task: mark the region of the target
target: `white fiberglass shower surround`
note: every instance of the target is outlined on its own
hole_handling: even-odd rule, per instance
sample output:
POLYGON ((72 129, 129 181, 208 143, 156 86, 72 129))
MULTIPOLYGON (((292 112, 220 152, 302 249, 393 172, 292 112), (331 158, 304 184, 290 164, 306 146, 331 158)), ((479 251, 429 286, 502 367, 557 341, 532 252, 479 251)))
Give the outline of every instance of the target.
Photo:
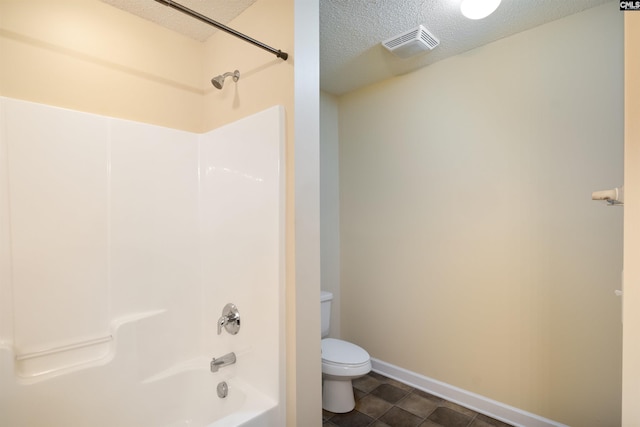
POLYGON ((0 426, 236 426, 281 426, 284 410, 284 161, 284 109, 277 106, 205 134, 197 134, 0 97, 0 426), (238 306, 242 324, 238 334, 217 333, 217 323, 227 302, 238 306), (210 372, 209 360, 234 351, 237 363, 210 372), (227 382, 228 396, 220 399, 216 392, 218 383, 227 382))

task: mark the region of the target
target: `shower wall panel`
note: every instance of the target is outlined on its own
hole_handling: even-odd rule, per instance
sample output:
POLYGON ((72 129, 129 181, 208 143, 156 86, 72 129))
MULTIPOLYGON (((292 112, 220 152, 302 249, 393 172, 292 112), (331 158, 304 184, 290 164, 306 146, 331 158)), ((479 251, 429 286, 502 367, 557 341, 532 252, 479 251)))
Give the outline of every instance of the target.
POLYGON ((280 107, 273 107, 201 136, 201 205, 203 282, 203 300, 206 308, 213 304, 223 303, 204 310, 204 329, 206 334, 215 334, 214 327, 225 303, 230 302, 236 304, 242 316, 242 329, 236 337, 223 332, 220 336, 206 340, 206 354, 219 354, 223 348, 232 348, 243 361, 238 367, 240 375, 254 379, 253 386, 270 395, 277 394, 280 373, 279 369, 265 369, 264 366, 279 366, 278 354, 284 353, 283 336, 278 325, 285 324, 280 301, 284 300, 284 198, 279 196, 284 190, 284 110, 280 107))
MULTIPOLYGON (((234 370, 268 395, 284 399, 280 378, 285 369, 280 355, 284 353, 284 152, 284 109, 276 106, 202 135, 162 127, 89 114, 0 97, 0 353, 8 354, 19 376, 42 380, 58 374, 101 365, 117 358, 133 365, 140 379, 148 379, 194 357, 219 356, 233 350, 242 361, 234 370), (217 321, 226 302, 239 306, 243 330, 237 335, 217 334, 217 321), (120 326, 135 323, 135 343, 118 342, 120 326)), ((2 372, 14 381, 12 366, 2 372)))
POLYGON ((6 101, 5 106, 5 134, 8 155, 7 164, 10 187, 8 203, 11 221, 11 246, 14 328, 14 345, 18 355, 24 355, 74 343, 79 340, 88 340, 107 336, 109 332, 108 299, 108 152, 107 121, 92 115, 65 111, 17 101, 6 101))
POLYGON ((198 136, 193 133, 122 120, 111 120, 110 228, 111 318, 117 318, 139 312, 162 310, 166 312, 145 321, 139 336, 139 357, 147 361, 141 368, 141 376, 145 377, 167 368, 177 361, 197 355, 200 330, 200 312, 196 309, 200 296, 200 278, 198 244, 198 136), (162 331, 163 339, 158 339, 153 331, 162 331))
POLYGON ((3 251, 1 293, 3 314, 0 341, 9 341, 16 354, 20 374, 29 376, 66 368, 107 357, 111 351, 118 319, 156 312, 140 324, 138 357, 148 361, 140 366, 140 376, 148 376, 199 353, 201 328, 199 305, 201 291, 199 251, 198 134, 10 99, 2 98, 3 146, 0 169, 5 178, 2 229, 10 242, 3 251))

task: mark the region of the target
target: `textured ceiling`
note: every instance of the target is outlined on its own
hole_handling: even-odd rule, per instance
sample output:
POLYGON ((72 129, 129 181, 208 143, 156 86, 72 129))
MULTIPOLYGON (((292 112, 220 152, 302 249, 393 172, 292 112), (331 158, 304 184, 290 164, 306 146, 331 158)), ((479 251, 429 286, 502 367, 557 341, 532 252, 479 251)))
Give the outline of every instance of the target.
MULTIPOLYGON (((323 90, 338 95, 392 77, 410 72, 443 59, 525 30, 604 3, 611 0, 504 0, 495 12, 485 19, 476 21, 467 19, 461 15, 459 7, 461 0, 320 0, 320 85, 323 90), (381 46, 381 42, 416 27, 421 24, 441 42, 434 50, 406 59, 398 58, 381 46)), ((614 1, 612 7, 619 7, 614 1)))
MULTIPOLYGON (((493 14, 482 20, 475 21, 464 18, 459 11, 460 0, 319 0, 320 12, 320 89, 333 94, 339 95, 394 76, 401 75, 502 38, 569 15, 606 3, 611 0, 504 0, 493 14), (398 58, 381 46, 381 42, 422 24, 441 42, 434 50, 406 59, 398 58)), ((217 30, 153 0, 101 0, 198 40, 204 41, 217 30)), ((225 25, 257 0, 175 0, 181 4, 225 25)), ((611 2, 612 7, 618 7, 617 2, 611 2)), ((268 44, 269 40, 260 40, 268 44)))
MULTIPOLYGON (((213 27, 156 1, 152 0, 100 0, 106 3, 132 13, 187 36, 203 42, 217 30, 213 27)), ((232 20, 253 4, 257 0, 176 0, 176 2, 209 18, 226 25, 232 20)))

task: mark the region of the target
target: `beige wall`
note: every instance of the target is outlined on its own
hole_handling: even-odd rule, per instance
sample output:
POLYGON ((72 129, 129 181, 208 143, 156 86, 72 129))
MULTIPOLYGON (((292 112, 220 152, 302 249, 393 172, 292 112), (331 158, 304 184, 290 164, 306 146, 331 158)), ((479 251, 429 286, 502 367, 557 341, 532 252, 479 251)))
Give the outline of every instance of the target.
POLYGON ((100 114, 197 132, 203 130, 202 100, 204 89, 202 47, 199 43, 98 1, 70 0, 52 2, 44 0, 23 1, 17 0, 0 0, 0 52, 2 59, 0 70, 0 95, 100 114))
MULTIPOLYGON (((289 107, 287 111, 292 111, 294 95, 294 54, 293 0, 258 0, 254 5, 233 21, 233 28, 267 44, 290 54, 290 59, 285 61, 240 39, 221 32, 210 38, 205 44, 204 66, 206 83, 204 102, 204 122, 206 128, 215 128, 243 117, 249 114, 261 111, 273 105, 276 101, 289 107), (217 90, 208 82, 212 77, 236 69, 240 71, 240 79, 236 85, 230 78, 225 83, 223 90, 217 90)), ((287 120, 289 140, 293 140, 293 120, 287 120)))
POLYGON ((623 17, 615 1, 439 62, 419 71, 340 97, 341 325, 342 337, 365 347, 372 357, 559 422, 582 427, 620 426, 621 391, 621 303, 613 291, 619 289, 622 264, 622 210, 589 200, 592 191, 622 185, 623 92, 623 17))
MULTIPOLYGON (((0 0, 0 95, 195 132, 207 131, 276 104, 284 105, 286 112, 287 146, 287 296, 287 412, 289 425, 312 425, 321 423, 319 352, 306 342, 299 343, 296 337, 312 337, 319 328, 318 284, 311 267, 309 280, 296 284, 295 223, 294 128, 303 134, 306 129, 314 130, 313 118, 300 126, 295 121, 299 110, 317 119, 318 77, 312 73, 300 73, 294 86, 294 9, 301 27, 310 30, 317 24, 317 2, 290 0, 260 0, 229 25, 291 55, 286 63, 269 53, 219 31, 205 43, 197 42, 96 0, 61 0, 53 2, 45 0, 0 0), (211 77, 235 69, 240 69, 241 77, 237 85, 228 80, 223 91, 216 91, 210 84, 211 77), (304 91, 309 102, 300 106, 294 105, 294 91, 304 91), (297 393, 303 383, 303 392, 297 393)), ((317 35, 305 43, 306 52, 317 55, 317 35)), ((307 138, 302 145, 317 149, 317 138, 307 138)), ((306 245, 319 247, 319 237, 306 237, 306 245)), ((318 161, 312 150, 306 157, 309 162, 318 161)), ((318 183, 317 174, 306 177, 306 181, 318 183)), ((319 264, 319 260, 307 259, 305 265, 319 264)), ((296 66, 310 62, 308 56, 296 66)), ((309 64, 317 67, 317 59, 309 64)))
POLYGON ((330 94, 322 92, 320 99, 320 194, 321 202, 320 206, 321 244, 321 289, 333 293, 331 320, 329 335, 336 338, 340 337, 340 222, 339 199, 339 159, 338 98, 330 94))
POLYGON ((624 266, 624 309, 623 379, 622 426, 631 427, 640 425, 640 354, 640 312, 637 308, 640 304, 640 265, 638 261, 640 254, 640 228, 638 224, 640 214, 640 150, 640 80, 640 13, 628 12, 625 17, 625 172, 624 266))

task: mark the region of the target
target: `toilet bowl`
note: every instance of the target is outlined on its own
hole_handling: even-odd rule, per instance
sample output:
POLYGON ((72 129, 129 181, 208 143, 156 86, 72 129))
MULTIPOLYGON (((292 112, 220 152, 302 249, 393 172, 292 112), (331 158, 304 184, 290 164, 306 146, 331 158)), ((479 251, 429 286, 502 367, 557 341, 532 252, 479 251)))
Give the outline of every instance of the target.
POLYGON ((352 384, 352 380, 363 376, 371 371, 371 363, 369 354, 362 348, 354 344, 341 340, 330 338, 326 338, 321 340, 322 356, 323 390, 323 409, 336 413, 350 412, 355 406, 355 402, 352 384))
POLYGON ((322 327, 321 334, 323 338, 321 342, 323 389, 322 405, 325 410, 336 413, 342 413, 349 412, 355 408, 355 402, 352 384, 352 380, 363 376, 371 371, 371 363, 369 354, 362 348, 350 342, 332 338, 326 338, 329 332, 330 310, 333 294, 322 290, 321 295, 321 319, 322 327))

